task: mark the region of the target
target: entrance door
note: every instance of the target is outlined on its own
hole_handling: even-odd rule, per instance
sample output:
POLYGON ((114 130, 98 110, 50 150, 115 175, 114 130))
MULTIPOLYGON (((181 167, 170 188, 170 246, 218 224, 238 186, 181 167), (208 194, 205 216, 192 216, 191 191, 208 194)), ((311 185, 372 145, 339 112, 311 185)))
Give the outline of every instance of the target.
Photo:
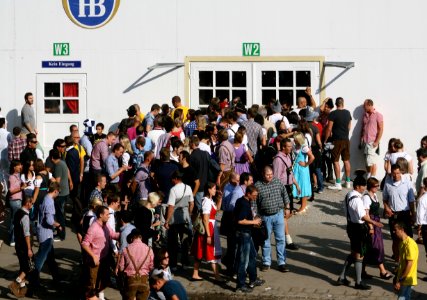
POLYGON ((287 103, 296 108, 296 101, 299 96, 304 96, 306 87, 311 87, 313 97, 318 105, 320 102, 320 94, 316 92, 319 86, 320 75, 319 71, 320 67, 320 62, 257 62, 253 63, 254 89, 254 102, 265 105, 271 99, 279 99, 281 103, 287 103))
POLYGON ((44 149, 50 149, 57 138, 62 138, 70 133, 69 130, 70 125, 75 124, 80 128, 83 126, 83 122, 86 118, 86 74, 37 74, 37 91, 36 100, 37 126, 39 133, 39 141, 44 149))

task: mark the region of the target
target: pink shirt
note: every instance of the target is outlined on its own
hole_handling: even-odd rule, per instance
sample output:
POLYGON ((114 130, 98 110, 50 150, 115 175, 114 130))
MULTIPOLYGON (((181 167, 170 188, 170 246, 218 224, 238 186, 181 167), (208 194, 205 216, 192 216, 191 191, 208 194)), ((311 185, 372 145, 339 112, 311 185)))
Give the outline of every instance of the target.
POLYGON ((95 256, 99 257, 100 260, 104 258, 108 255, 111 244, 112 239, 118 239, 120 234, 113 231, 108 225, 109 224, 101 225, 98 219, 91 224, 87 233, 82 243, 82 245, 90 246, 89 247, 95 256))
POLYGON ((122 270, 125 272, 127 276, 134 276, 136 273, 133 263, 129 257, 128 252, 129 251, 134 261, 137 268, 139 268, 143 261, 145 260, 144 265, 140 268, 138 273, 141 275, 148 275, 154 267, 154 255, 152 250, 144 243, 139 239, 135 239, 133 243, 129 244, 127 248, 123 252, 120 258, 119 266, 121 271, 122 270), (146 257, 148 252, 148 257, 146 257))
POLYGON ((364 143, 370 143, 375 142, 377 136, 379 124, 383 122, 383 117, 381 113, 375 111, 370 114, 365 112, 363 119, 363 134, 362 139, 364 143))
POLYGON ((225 166, 224 171, 228 171, 233 169, 234 168, 235 158, 235 153, 233 145, 227 140, 222 142, 218 149, 219 161, 220 164, 224 164, 225 166))
MULTIPOLYGON (((21 184, 20 174, 19 173, 15 173, 9 177, 9 190, 15 190, 19 188, 20 188, 21 184)), ((12 195, 11 194, 9 199, 13 201, 20 200, 22 200, 22 191, 20 191, 16 193, 12 195)))

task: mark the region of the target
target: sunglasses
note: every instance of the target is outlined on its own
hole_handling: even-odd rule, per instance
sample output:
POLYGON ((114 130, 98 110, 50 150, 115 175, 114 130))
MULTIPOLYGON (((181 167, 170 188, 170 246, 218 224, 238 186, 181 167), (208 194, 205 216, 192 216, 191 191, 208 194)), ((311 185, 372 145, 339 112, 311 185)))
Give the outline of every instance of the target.
POLYGON ((62 148, 66 147, 66 145, 59 145, 58 147, 62 148))
POLYGON ((169 259, 169 256, 166 256, 162 259, 164 260, 165 259, 169 259))
POLYGON ((30 143, 37 144, 39 142, 37 140, 34 140, 30 141, 30 143))

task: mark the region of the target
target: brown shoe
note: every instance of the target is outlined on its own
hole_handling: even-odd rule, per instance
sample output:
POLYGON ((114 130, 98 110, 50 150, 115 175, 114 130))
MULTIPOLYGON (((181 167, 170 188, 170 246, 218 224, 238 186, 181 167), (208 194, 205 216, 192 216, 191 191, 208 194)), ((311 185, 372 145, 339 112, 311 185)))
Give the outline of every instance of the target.
POLYGON ((19 298, 20 296, 20 287, 19 283, 18 283, 15 281, 13 281, 8 287, 10 290, 14 295, 15 296, 19 298))
POLYGON ((23 286, 25 287, 20 287, 19 291, 19 295, 18 298, 24 298, 26 295, 28 290, 27 286, 23 286))

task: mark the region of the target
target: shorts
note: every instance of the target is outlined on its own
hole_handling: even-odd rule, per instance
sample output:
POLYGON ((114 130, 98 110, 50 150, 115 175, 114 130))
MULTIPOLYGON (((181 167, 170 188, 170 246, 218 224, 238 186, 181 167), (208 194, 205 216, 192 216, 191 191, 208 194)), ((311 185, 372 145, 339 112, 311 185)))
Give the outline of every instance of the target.
POLYGON ((371 143, 364 144, 364 151, 366 166, 370 166, 369 167, 376 164, 378 158, 378 154, 376 152, 378 148, 378 145, 377 147, 373 147, 373 142, 371 143))
POLYGON ((340 156, 343 161, 349 161, 350 159, 350 141, 348 140, 335 140, 333 143, 334 147, 331 151, 331 157, 333 162, 338 162, 340 156))
POLYGON ((347 228, 347 234, 350 240, 350 243, 351 251, 355 253, 359 253, 362 257, 366 254, 367 250, 367 234, 364 227, 365 226, 364 224, 348 223, 347 228))
POLYGON ((87 280, 86 287, 88 291, 93 291, 98 292, 104 290, 108 286, 110 278, 109 259, 105 258, 100 261, 99 266, 94 266, 92 261, 90 264, 86 264, 87 280))

